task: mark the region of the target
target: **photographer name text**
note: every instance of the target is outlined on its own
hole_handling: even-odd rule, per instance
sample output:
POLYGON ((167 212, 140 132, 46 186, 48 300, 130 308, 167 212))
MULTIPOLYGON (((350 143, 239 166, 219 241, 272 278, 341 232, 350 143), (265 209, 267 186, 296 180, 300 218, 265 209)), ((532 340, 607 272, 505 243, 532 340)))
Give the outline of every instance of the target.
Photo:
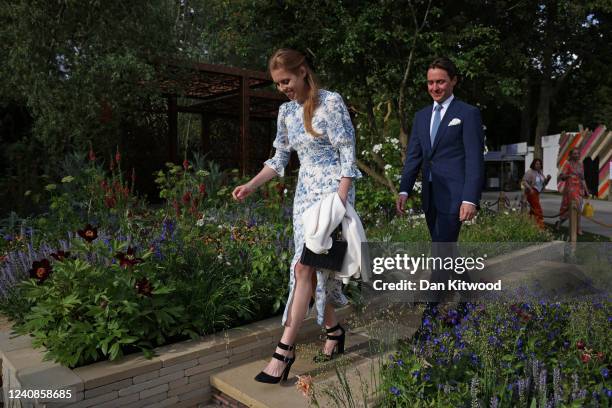
POLYGON ((446 282, 431 282, 427 280, 419 280, 418 282, 406 280, 401 280, 397 282, 384 282, 381 280, 375 280, 373 283, 373 288, 378 291, 445 291, 449 290, 464 291, 502 291, 502 285, 501 280, 494 282, 470 282, 458 279, 454 279, 446 282))

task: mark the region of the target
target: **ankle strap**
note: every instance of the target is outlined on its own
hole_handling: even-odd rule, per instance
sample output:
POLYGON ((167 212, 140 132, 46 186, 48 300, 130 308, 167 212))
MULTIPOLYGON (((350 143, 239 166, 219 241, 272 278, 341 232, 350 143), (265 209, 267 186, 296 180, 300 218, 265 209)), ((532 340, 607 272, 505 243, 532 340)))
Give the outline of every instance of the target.
POLYGON ((295 346, 293 345, 287 345, 281 342, 279 342, 277 346, 278 347, 284 350, 289 351, 290 351, 294 350, 295 346))
POLYGON ((331 328, 327 329, 325 329, 326 331, 326 333, 330 333, 334 332, 338 330, 342 330, 344 333, 344 329, 340 326, 339 322, 337 325, 331 328))
POLYGON ((277 359, 285 363, 290 363, 295 360, 295 357, 291 358, 287 356, 285 356, 275 352, 272 357, 277 359))

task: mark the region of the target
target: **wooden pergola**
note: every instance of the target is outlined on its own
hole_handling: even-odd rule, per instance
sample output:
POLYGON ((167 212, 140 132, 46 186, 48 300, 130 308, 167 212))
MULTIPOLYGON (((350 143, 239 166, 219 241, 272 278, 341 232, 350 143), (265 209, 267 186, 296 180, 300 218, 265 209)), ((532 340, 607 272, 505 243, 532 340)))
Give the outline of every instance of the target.
POLYGON ((211 150, 210 127, 210 120, 216 117, 237 118, 240 126, 240 138, 239 159, 241 175, 246 175, 249 160, 250 128, 251 121, 260 120, 273 121, 277 118, 278 107, 288 99, 278 91, 268 89, 273 82, 266 72, 248 70, 219 65, 200 63, 166 63, 167 75, 159 82, 163 93, 167 100, 168 132, 168 157, 171 162, 177 162, 178 113, 186 113, 199 114, 201 119, 201 141, 204 152, 211 150), (178 105, 177 100, 181 96, 188 104, 178 105))

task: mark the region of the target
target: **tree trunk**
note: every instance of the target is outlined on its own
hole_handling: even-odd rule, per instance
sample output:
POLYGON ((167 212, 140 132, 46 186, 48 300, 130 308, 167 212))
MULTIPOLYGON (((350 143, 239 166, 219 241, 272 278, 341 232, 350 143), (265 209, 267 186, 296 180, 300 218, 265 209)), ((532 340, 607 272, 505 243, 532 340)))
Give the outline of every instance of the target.
POLYGON ((551 96, 553 91, 552 86, 551 79, 547 76, 542 79, 540 84, 539 101, 537 111, 537 122, 535 134, 534 149, 534 158, 538 158, 542 159, 542 136, 546 135, 548 131, 550 123, 550 108, 551 96))
POLYGON ((530 138, 531 132, 531 112, 532 108, 531 103, 531 91, 529 82, 528 80, 524 87, 522 102, 521 119, 520 130, 520 142, 527 142, 529 145, 531 142, 530 138))

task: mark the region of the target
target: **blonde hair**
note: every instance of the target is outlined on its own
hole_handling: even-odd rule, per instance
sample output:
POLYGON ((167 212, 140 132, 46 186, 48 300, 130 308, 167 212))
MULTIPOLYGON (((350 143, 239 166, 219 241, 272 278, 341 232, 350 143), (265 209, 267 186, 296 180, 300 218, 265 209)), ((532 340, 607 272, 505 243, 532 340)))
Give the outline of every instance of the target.
POLYGON ((304 67, 306 73, 305 80, 308 87, 308 92, 305 100, 303 104, 304 120, 304 126, 307 132, 317 137, 322 135, 313 129, 312 122, 314 112, 319 103, 318 93, 320 88, 318 80, 316 76, 306 60, 306 56, 297 50, 283 48, 276 51, 269 60, 268 67, 270 72, 277 69, 283 69, 294 74, 298 73, 300 67, 304 67))

